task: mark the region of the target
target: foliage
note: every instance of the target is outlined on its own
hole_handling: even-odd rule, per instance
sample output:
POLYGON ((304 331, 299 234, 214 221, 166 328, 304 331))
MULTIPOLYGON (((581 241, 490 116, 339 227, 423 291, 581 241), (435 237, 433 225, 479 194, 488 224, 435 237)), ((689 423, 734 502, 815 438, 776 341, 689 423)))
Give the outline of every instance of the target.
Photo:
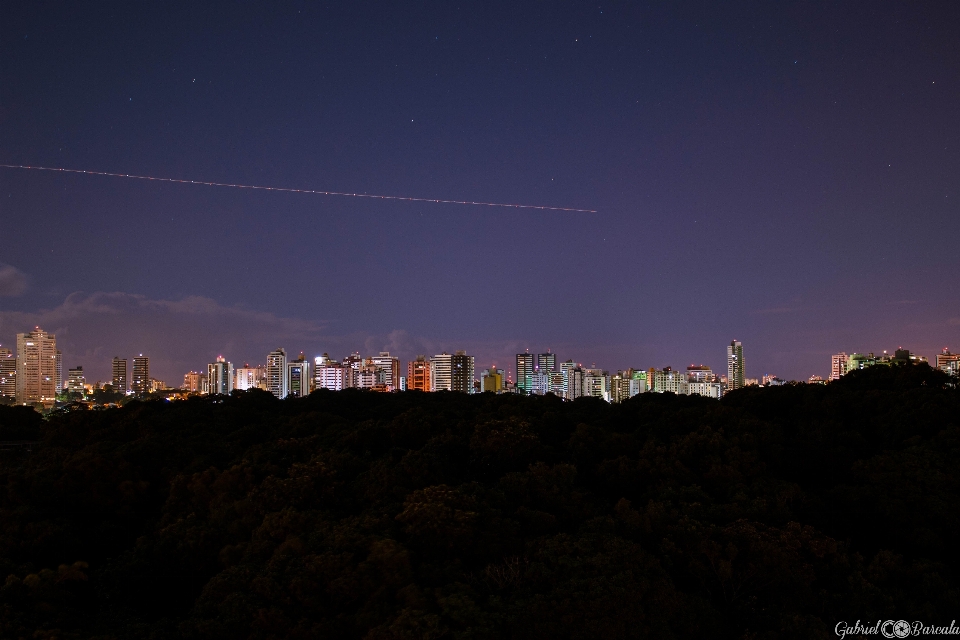
POLYGON ((42 424, 17 408, 0 408, 0 439, 34 435, 43 442, 30 453, 0 452, 0 568, 9 576, 0 591, 0 637, 309 638, 785 638, 831 637, 837 620, 872 619, 949 620, 960 607, 958 529, 960 392, 935 371, 922 366, 871 368, 828 385, 795 385, 733 392, 721 401, 647 393, 615 406, 594 399, 415 393, 317 392, 306 398, 281 401, 258 391, 176 402, 138 401, 107 411, 58 412, 42 424))

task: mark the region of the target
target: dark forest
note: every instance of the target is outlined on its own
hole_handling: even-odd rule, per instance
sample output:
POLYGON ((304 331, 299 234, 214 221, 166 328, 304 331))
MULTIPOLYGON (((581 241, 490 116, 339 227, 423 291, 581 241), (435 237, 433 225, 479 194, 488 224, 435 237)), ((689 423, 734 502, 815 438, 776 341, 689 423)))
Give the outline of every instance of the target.
POLYGON ((281 401, 262 391, 173 402, 145 401, 110 410, 62 411, 45 419, 28 408, 0 406, 0 572, 0 638, 351 638, 377 640, 408 638, 833 638, 836 622, 893 618, 948 624, 960 610, 960 498, 960 392, 949 377, 923 364, 858 370, 829 385, 790 385, 734 391, 721 400, 646 393, 614 406, 599 400, 488 394, 327 392, 281 401))

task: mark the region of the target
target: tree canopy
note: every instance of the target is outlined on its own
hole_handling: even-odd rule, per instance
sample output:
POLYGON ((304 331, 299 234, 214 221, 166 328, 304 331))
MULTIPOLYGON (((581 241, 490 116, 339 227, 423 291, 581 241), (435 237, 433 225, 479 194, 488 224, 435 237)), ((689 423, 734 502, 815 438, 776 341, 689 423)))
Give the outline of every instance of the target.
POLYGON ((960 394, 949 378, 922 364, 857 371, 832 384, 739 389, 721 400, 646 393, 614 406, 598 400, 487 394, 328 392, 282 401, 258 390, 175 402, 132 402, 116 410, 63 412, 43 421, 21 408, 0 406, 0 440, 40 440, 32 450, 0 450, 0 572, 0 637, 67 638, 457 638, 830 638, 839 620, 887 618, 949 622, 960 609, 960 553, 954 539, 959 529, 960 394))

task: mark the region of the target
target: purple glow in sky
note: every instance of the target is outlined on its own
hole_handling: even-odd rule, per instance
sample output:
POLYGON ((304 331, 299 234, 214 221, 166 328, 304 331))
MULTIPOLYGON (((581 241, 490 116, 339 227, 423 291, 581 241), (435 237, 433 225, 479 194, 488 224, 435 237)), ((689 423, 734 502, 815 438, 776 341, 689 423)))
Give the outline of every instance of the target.
POLYGON ((0 164, 60 167, 214 182, 586 209, 597 213, 324 197, 0 168, 0 345, 36 324, 56 334, 66 362, 106 380, 111 356, 151 355, 154 374, 172 383, 221 354, 235 362, 261 362, 276 345, 309 355, 391 350, 401 358, 463 348, 477 356, 477 368, 511 365, 512 353, 528 348, 612 369, 706 363, 721 371, 730 339, 742 340, 748 377, 827 375, 830 353, 905 348, 929 356, 946 345, 960 350, 960 259, 954 241, 960 231, 960 7, 954 3, 446 3, 96 3, 5 4, 0 27, 0 164))

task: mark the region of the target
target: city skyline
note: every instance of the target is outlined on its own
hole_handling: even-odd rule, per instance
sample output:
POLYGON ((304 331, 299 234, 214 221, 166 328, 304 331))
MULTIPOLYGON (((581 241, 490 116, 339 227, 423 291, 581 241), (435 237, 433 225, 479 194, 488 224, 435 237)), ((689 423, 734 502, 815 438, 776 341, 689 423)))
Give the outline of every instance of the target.
POLYGON ((0 36, 0 165, 55 167, 213 183, 420 197, 431 202, 383 200, 0 168, 0 344, 10 346, 17 333, 38 325, 57 335, 65 371, 82 363, 87 378, 107 379, 112 357, 152 353, 151 374, 163 378, 206 367, 219 354, 251 363, 279 344, 317 354, 390 351, 403 358, 466 349, 482 367, 510 367, 516 352, 552 352, 615 370, 646 363, 661 367, 703 362, 719 372, 725 368, 721 346, 735 337, 749 347, 748 370, 794 379, 831 375, 823 364, 833 353, 906 347, 930 357, 960 336, 960 259, 940 245, 960 232, 956 103, 960 102, 956 4, 829 5, 680 3, 611 5, 460 4, 237 5, 212 1, 200 7, 131 4, 59 7, 22 3, 5 7, 0 36), (564 211, 467 206, 434 200, 556 206, 564 211))
MULTIPOLYGON (((828 376, 813 374, 806 380, 787 380, 769 372, 753 378, 747 376, 743 343, 733 339, 726 347, 726 374, 714 373, 709 365, 692 363, 685 368, 633 366, 615 371, 566 359, 558 364, 557 355, 550 350, 532 355, 528 349, 515 354, 516 376, 494 364, 480 371, 474 356, 461 349, 452 354, 445 351, 429 357, 422 354, 408 362, 405 370, 398 355, 383 350, 372 356, 353 351, 340 361, 326 353, 310 358, 302 350, 297 357, 289 357, 286 348, 279 347, 268 352, 265 363, 236 365, 221 354, 206 366, 206 372, 190 370, 184 374, 182 385, 177 375, 169 382, 150 376, 150 357, 140 353, 133 360, 133 372, 131 380, 126 357, 112 357, 110 382, 87 380, 82 364, 65 370, 62 351, 57 348, 56 336, 36 326, 31 331, 17 334, 17 353, 0 345, 0 401, 41 406, 48 410, 72 399, 96 400, 87 394, 104 391, 121 396, 145 397, 158 392, 176 391, 179 398, 190 393, 218 395, 259 388, 279 398, 304 397, 319 389, 338 391, 353 388, 385 392, 408 391, 448 391, 472 394, 488 391, 540 395, 552 393, 568 401, 589 395, 616 403, 645 392, 699 395, 719 399, 728 392, 753 385, 774 386, 792 382, 822 384, 837 380, 849 372, 873 366, 931 362, 927 357, 900 347, 893 351, 837 353, 830 356, 828 376)), ((951 376, 960 375, 960 356, 943 347, 931 364, 951 376)))
MULTIPOLYGON (((235 358, 224 356, 222 351, 206 361, 196 357, 188 360, 191 364, 181 371, 171 367, 162 347, 152 355, 141 351, 134 355, 101 357, 99 364, 96 358, 81 361, 68 351, 65 356, 58 340, 56 351, 60 372, 60 381, 65 388, 68 381, 68 370, 78 366, 82 367, 87 381, 91 383, 98 381, 118 385, 118 374, 127 391, 133 390, 136 360, 149 360, 150 364, 139 377, 145 380, 156 379, 177 386, 183 375, 194 370, 206 372, 211 363, 229 361, 232 368, 239 369, 248 364, 252 366, 261 364, 264 355, 235 358), (122 370, 117 370, 118 362, 122 364, 122 370), (157 368, 157 362, 164 364, 157 368)), ((636 368, 651 369, 705 367, 710 370, 725 373, 725 377, 729 377, 731 369, 736 369, 731 360, 731 349, 734 345, 739 351, 739 359, 745 362, 742 352, 742 341, 735 340, 726 345, 726 351, 717 348, 709 357, 691 360, 686 364, 675 358, 662 363, 632 362, 611 366, 591 358, 575 358, 568 354, 556 354, 549 348, 538 351, 525 348, 521 351, 508 345, 501 347, 498 356, 490 357, 473 356, 476 362, 476 372, 494 367, 504 372, 504 378, 523 387, 524 381, 518 380, 517 371, 522 356, 530 361, 531 371, 540 370, 542 361, 553 363, 551 371, 559 371, 564 361, 572 361, 585 368, 599 368, 608 372, 623 371, 636 368), (716 364, 705 365, 705 361, 716 364)), ((839 369, 844 370, 848 354, 879 354, 877 358, 906 347, 899 345, 886 350, 870 347, 859 349, 836 350, 824 356, 820 368, 803 377, 793 377, 776 370, 761 370, 750 365, 739 365, 741 378, 756 380, 767 377, 785 380, 805 381, 818 376, 824 380, 836 379, 838 356, 843 356, 839 369)), ((908 349, 932 364, 937 363, 944 353, 949 353, 949 347, 944 346, 925 352, 913 349, 908 349)), ((391 357, 398 362, 396 371, 401 375, 406 375, 406 363, 415 361, 420 354, 407 356, 394 352, 391 357)), ((314 358, 340 352, 329 348, 318 350, 317 355, 305 355, 306 360, 312 363, 314 358)), ((0 342, 0 359, 8 353, 15 362, 16 350, 4 347, 5 342, 0 342)), ((369 347, 369 339, 363 352, 383 355, 387 350, 369 347)), ((425 352, 450 355, 447 349, 429 349, 425 352)), ((362 352, 347 347, 345 354, 358 354, 362 352)), ((621 364, 627 358, 619 356, 614 360, 621 364)), ((250 349, 241 348, 236 351, 250 354, 250 349)), ((296 353, 308 354, 309 350, 297 350, 296 353)), ((467 351, 462 349, 453 349, 455 353, 467 351)), ((292 352, 286 352, 287 363, 292 352)), ((404 353, 416 352, 406 349, 404 353)), ((55 336, 54 332, 44 332, 55 336)), ((478 373, 474 379, 480 380, 478 373)))

